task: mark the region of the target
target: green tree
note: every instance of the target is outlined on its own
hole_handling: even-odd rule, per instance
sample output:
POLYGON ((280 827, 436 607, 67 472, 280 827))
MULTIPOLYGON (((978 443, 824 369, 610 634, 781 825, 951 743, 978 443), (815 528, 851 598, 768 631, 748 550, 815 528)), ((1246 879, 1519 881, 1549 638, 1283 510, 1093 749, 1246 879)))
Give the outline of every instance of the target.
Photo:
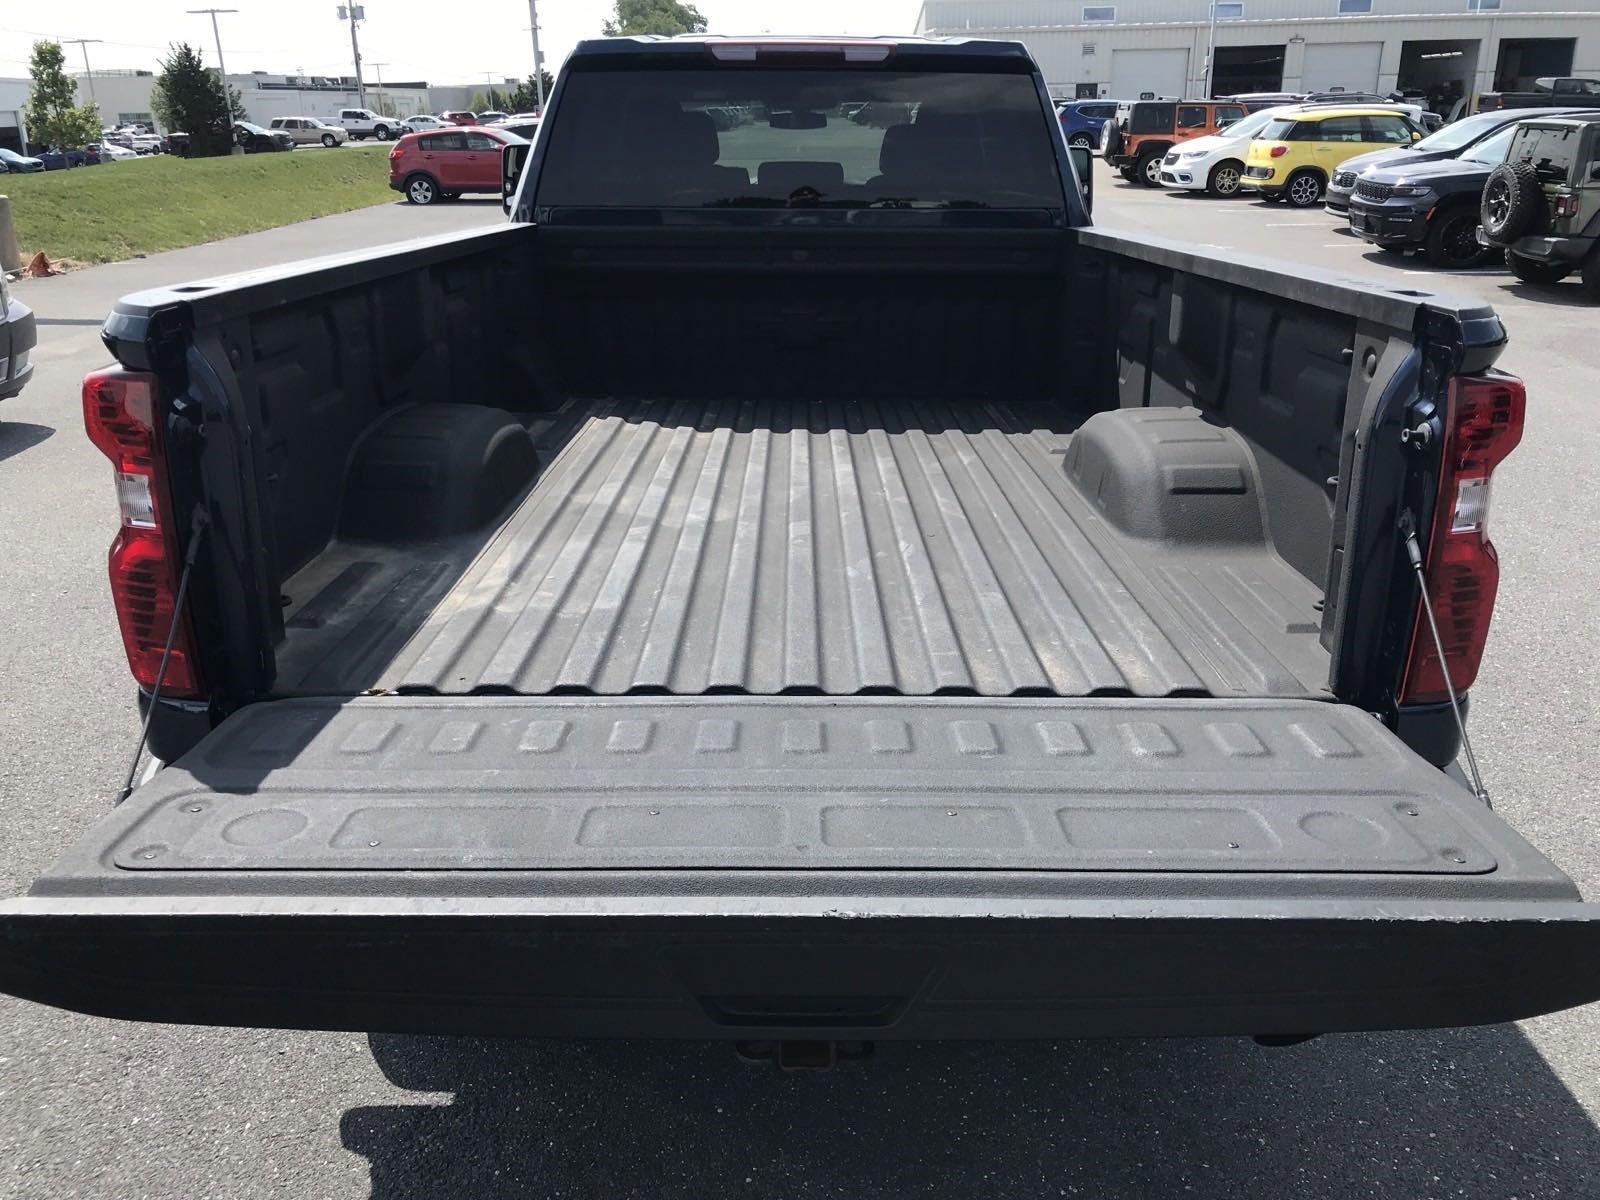
MULTIPOLYGON (((505 96, 505 109, 513 113, 534 111, 538 108, 539 100, 534 77, 530 75, 505 96)), ((541 68, 544 98, 548 101, 554 82, 550 72, 541 68)))
POLYGON ((615 0, 615 10, 612 18, 604 22, 603 29, 607 36, 647 35, 670 35, 705 32, 708 20, 692 5, 675 0, 615 0))
POLYGON ((54 41, 40 41, 33 44, 30 67, 33 85, 24 116, 30 140, 62 148, 77 148, 100 137, 101 125, 97 107, 93 104, 77 105, 75 84, 66 76, 62 46, 54 41))
MULTIPOLYGON (((225 103, 216 75, 204 66, 197 51, 187 43, 174 43, 161 66, 152 94, 152 111, 168 129, 189 134, 189 156, 203 157, 227 154, 232 149, 230 103, 225 103)), ((229 102, 238 99, 234 92, 229 102)))

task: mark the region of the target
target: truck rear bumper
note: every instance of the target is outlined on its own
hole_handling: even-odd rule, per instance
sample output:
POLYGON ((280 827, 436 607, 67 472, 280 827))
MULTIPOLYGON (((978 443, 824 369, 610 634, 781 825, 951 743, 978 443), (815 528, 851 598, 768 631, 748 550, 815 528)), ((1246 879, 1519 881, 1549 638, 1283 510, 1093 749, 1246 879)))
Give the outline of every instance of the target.
MULTIPOLYGON (((1600 998, 1600 917, 1595 906, 1575 903, 1415 904, 1372 896, 1359 901, 1198 900, 1168 893, 1149 877, 1124 880, 1127 897, 998 901, 977 895, 860 895, 852 880, 834 897, 648 895, 640 880, 622 876, 611 894, 539 900, 391 895, 363 899, 265 896, 233 901, 175 896, 121 900, 30 898, 0 908, 0 987, 15 995, 105 1017, 200 1024, 400 1032, 598 1036, 929 1038, 1279 1034, 1466 1025, 1519 1019, 1600 998)), ((796 881, 764 878, 777 894, 796 881)), ((974 880, 942 879, 954 893, 974 880)))
POLYGON ((99 823, 20 899, 0 906, 0 990, 105 1017, 192 1023, 409 1032, 726 1037, 1043 1037, 1110 1034, 1281 1034, 1466 1024, 1520 1018, 1600 998, 1600 909, 1490 811, 1363 712, 1327 702, 937 697, 379 697, 263 703, 242 711, 99 823))

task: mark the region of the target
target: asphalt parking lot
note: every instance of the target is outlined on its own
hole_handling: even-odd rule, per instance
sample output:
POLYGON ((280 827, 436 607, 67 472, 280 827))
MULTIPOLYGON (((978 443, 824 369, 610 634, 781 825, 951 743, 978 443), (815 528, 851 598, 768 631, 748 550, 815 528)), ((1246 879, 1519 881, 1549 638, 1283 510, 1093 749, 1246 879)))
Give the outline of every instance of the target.
MULTIPOLYGON (((1440 1032, 1332 1037, 1273 1051, 1242 1040, 880 1045, 876 1057, 815 1076, 741 1066, 726 1046, 691 1043, 522 1043, 159 1027, 96 1020, 0 999, 0 1197, 49 1197, 776 1196, 1391 1197, 1593 1197, 1600 1194, 1600 1005, 1512 1026, 1440 1032)), ((1600 559, 1590 547, 1600 516, 1592 469, 1600 439, 1600 356, 1594 313, 1569 285, 1533 290, 1497 268, 1449 274, 1370 250, 1322 212, 1148 191, 1101 171, 1096 206, 1101 224, 1329 269, 1405 290, 1454 290, 1492 302, 1512 332, 1502 365, 1527 379, 1531 399, 1524 443, 1496 475, 1492 531, 1502 559, 1501 597, 1484 672, 1473 694, 1473 737, 1498 809, 1597 899, 1600 895, 1600 746, 1595 738, 1600 669, 1591 650, 1600 620, 1600 559)), ((79 378, 106 360, 96 329, 115 297, 127 291, 499 220, 491 199, 422 209, 396 203, 18 286, 41 319, 37 377, 21 398, 0 403, 0 614, 0 741, 8 768, 0 777, 0 894, 18 892, 111 803, 137 732, 131 687, 106 596, 103 557, 117 518, 107 464, 81 435, 79 378)))

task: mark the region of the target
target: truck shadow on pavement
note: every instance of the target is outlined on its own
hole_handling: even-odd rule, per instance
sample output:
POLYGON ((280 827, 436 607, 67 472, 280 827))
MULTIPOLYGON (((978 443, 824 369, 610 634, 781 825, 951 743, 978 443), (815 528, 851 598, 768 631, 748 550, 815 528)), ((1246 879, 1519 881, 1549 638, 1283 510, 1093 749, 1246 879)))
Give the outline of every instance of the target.
POLYGON ((0 416, 0 463, 45 441, 55 434, 56 430, 52 427, 23 422, 5 420, 0 416))
POLYGON ((1600 1131, 1516 1027, 1499 1026, 1459 1031, 1335 1036, 1292 1048, 1266 1050, 1245 1039, 970 1044, 884 1043, 864 1062, 843 1063, 829 1073, 790 1075, 737 1062, 730 1046, 696 1042, 572 1042, 370 1037, 373 1055, 390 1082, 412 1090, 455 1093, 451 1101, 352 1108, 340 1123, 344 1146, 370 1160, 372 1197, 649 1196, 1026 1196, 1367 1197, 1588 1195, 1600 1173, 1600 1131))

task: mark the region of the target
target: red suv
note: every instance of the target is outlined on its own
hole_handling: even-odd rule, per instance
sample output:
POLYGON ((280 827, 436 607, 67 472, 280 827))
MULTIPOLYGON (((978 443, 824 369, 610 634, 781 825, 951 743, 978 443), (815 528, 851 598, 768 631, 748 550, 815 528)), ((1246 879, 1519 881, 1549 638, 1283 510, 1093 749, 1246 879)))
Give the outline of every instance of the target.
POLYGON ((421 205, 455 199, 466 192, 500 194, 502 175, 501 158, 504 145, 522 143, 526 140, 504 130, 471 127, 442 131, 413 133, 401 137, 389 153, 389 187, 403 193, 409 202, 421 205))

